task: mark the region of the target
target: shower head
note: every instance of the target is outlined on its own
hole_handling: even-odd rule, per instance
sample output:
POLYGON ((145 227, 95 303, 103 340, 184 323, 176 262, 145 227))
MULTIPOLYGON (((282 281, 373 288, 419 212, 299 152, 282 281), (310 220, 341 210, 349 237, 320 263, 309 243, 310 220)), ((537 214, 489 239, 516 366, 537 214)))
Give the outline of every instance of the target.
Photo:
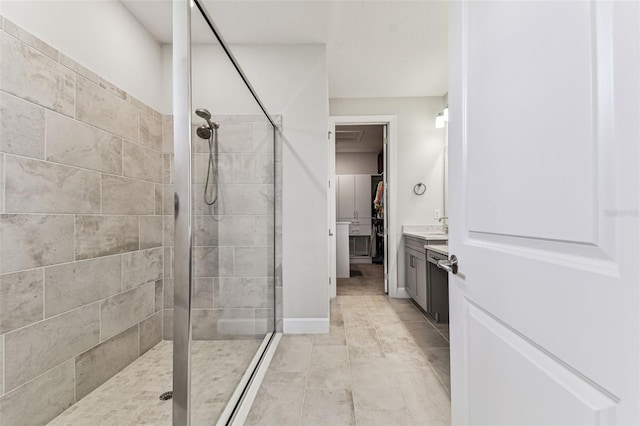
POLYGON ((208 139, 210 138, 212 133, 211 126, 206 124, 197 128, 196 132, 199 137, 203 139, 208 139))
POLYGON ((198 116, 206 120, 206 121, 210 121, 211 117, 212 117, 210 112, 206 109, 205 109, 200 108, 195 111, 198 116))
POLYGON ((220 126, 216 123, 211 122, 211 118, 212 116, 210 112, 206 109, 202 108, 199 108, 195 110, 196 114, 197 115, 207 121, 208 124, 210 128, 218 129, 219 127, 220 126))

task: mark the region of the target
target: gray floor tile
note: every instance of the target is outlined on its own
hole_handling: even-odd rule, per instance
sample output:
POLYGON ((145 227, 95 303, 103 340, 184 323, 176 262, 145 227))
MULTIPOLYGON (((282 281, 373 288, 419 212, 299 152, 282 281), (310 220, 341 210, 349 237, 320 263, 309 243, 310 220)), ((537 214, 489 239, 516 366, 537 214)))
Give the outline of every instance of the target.
POLYGON ((355 425, 355 416, 352 395, 350 390, 340 389, 329 390, 325 389, 307 389, 305 393, 301 425, 311 425, 316 426, 325 425, 329 426, 342 425, 346 426, 351 425, 355 425))

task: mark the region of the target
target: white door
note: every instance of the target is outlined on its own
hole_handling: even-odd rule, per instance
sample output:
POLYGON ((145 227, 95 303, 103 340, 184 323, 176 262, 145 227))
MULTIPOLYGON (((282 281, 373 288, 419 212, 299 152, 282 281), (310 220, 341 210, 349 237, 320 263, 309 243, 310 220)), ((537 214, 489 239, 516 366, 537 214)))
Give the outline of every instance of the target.
POLYGON ((459 257, 458 274, 450 274, 450 302, 453 423, 461 425, 640 425, 640 280, 640 202, 640 65, 640 2, 570 1, 449 2, 450 30, 449 154, 450 168, 450 253, 459 257))
POLYGON ((389 167, 388 145, 389 141, 388 132, 388 125, 384 124, 383 129, 383 180, 384 184, 383 197, 384 220, 383 224, 384 244, 384 287, 385 293, 389 294, 389 234, 388 230, 390 221, 389 220, 390 209, 389 202, 389 186, 388 182, 390 174, 388 169, 389 167))
POLYGON ((328 170, 328 181, 327 186, 328 190, 327 195, 328 199, 327 203, 328 211, 328 237, 329 259, 328 263, 329 267, 329 297, 332 298, 336 297, 337 287, 337 243, 336 239, 337 235, 336 222, 336 188, 337 182, 335 178, 335 122, 329 121, 328 144, 328 156, 334 161, 329 161, 328 170))

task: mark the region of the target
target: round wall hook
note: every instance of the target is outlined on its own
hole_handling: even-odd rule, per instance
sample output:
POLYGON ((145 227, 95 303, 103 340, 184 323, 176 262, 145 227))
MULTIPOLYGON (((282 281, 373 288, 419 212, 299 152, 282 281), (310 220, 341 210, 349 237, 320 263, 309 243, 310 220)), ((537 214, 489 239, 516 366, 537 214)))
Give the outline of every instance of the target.
POLYGON ((420 182, 419 182, 414 186, 413 190, 416 195, 423 195, 426 191, 426 186, 424 183, 420 182))

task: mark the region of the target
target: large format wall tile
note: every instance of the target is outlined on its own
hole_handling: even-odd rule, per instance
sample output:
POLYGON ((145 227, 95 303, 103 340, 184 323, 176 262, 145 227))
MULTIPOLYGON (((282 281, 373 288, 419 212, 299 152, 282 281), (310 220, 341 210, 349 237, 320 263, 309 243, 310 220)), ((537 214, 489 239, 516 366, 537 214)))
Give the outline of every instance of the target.
POLYGON ((229 185, 221 184, 220 189, 224 214, 233 215, 245 214, 266 215, 273 214, 274 198, 274 194, 273 185, 229 185))
POLYGON ((121 291, 122 270, 120 256, 108 256, 110 257, 99 258, 49 267, 45 268, 45 316, 49 317, 102 299, 115 294, 121 291))
POLYGON ((15 215, 5 214, 0 216, 0 273, 9 272, 73 261, 74 254, 73 229, 73 216, 37 215, 15 215))
POLYGON ((255 220, 253 216, 213 216, 204 215, 195 217, 195 246, 254 246, 255 220))
POLYGON ((0 334, 25 326, 43 319, 42 311, 43 307, 43 273, 42 269, 35 269, 16 273, 0 275, 0 334))
POLYGON ((82 121, 132 141, 138 141, 138 109, 122 99, 88 80, 79 76, 77 77, 76 106, 76 118, 82 121))
POLYGON ((214 280, 214 295, 213 299, 215 308, 273 308, 273 295, 274 287, 272 278, 263 277, 265 278, 222 278, 214 280))
POLYGON ((45 162, 7 155, 5 161, 5 210, 9 212, 32 213, 100 213, 100 174, 79 169, 45 162))
POLYGON ((226 277, 233 276, 234 260, 233 262, 234 251, 232 247, 193 247, 194 277, 226 277))
POLYGON ((107 339, 113 336, 148 317, 154 313, 155 293, 155 283, 150 283, 145 285, 109 298, 101 302, 101 340, 107 339))
POLYGON ((163 309, 173 309, 174 305, 174 279, 165 277, 163 281, 163 309))
POLYGON ((210 308, 214 307, 214 281, 219 280, 228 280, 231 278, 212 278, 209 277, 205 278, 194 278, 193 288, 192 305, 193 308, 210 308))
POLYGON ((140 216, 140 249, 144 249, 157 247, 161 247, 163 244, 163 216, 140 216))
POLYGON ((148 114, 141 111, 140 114, 140 143, 161 153, 163 148, 162 122, 148 114))
POLYGON ((80 167, 113 174, 122 174, 122 139, 113 135, 62 115, 47 111, 46 145, 47 161, 80 167))
POLYGON ((163 295, 164 281, 165 280, 161 279, 160 280, 156 280, 155 285, 155 299, 154 303, 155 307, 154 311, 157 312, 163 309, 163 295))
POLYGON ((0 213, 4 213, 4 159, 5 155, 1 153, 0 154, 0 213))
POLYGON ((163 121, 162 125, 163 141, 163 153, 174 153, 174 136, 173 125, 174 125, 172 121, 163 121))
POLYGON ((131 216, 76 216, 75 235, 76 259, 78 260, 138 250, 139 246, 139 217, 131 216))
MULTIPOLYGON (((4 381, 4 372, 3 363, 0 362, 0 396, 4 394, 4 385, 3 387, 4 381)), ((0 359, 4 360, 4 343, 3 339, 0 339, 0 359)), ((1 408, 0 411, 1 413, 1 408)))
POLYGON ((0 151, 21 156, 43 159, 45 154, 45 111, 43 108, 10 95, 0 92, 0 151))
POLYGON ((163 313, 163 340, 173 340, 173 309, 166 309, 162 311, 163 313))
POLYGON ((193 340, 212 340, 242 338, 255 335, 255 328, 254 323, 255 318, 253 309, 195 309, 193 312, 193 340))
POLYGON ((75 368, 77 384, 76 396, 79 400, 87 395, 135 360, 138 356, 139 351, 138 344, 138 326, 136 325, 76 357, 75 362, 75 368))
MULTIPOLYGON (((217 168, 217 183, 233 183, 234 154, 224 153, 218 153, 215 158, 216 158, 215 164, 217 168)), ((212 172, 209 168, 209 152, 205 153, 194 153, 192 156, 192 183, 197 184, 206 184, 207 172, 212 172)))
POLYGON ((239 183, 268 184, 274 182, 274 161, 273 154, 267 154, 251 153, 249 154, 234 154, 233 183, 239 183))
POLYGON ((160 311, 152 316, 144 320, 140 324, 140 340, 139 342, 141 355, 150 349, 162 340, 162 312, 160 311))
POLYGON ((163 248, 152 249, 132 252, 123 255, 123 287, 125 291, 129 290, 152 281, 162 278, 163 274, 163 248))
POLYGON ((100 319, 99 314, 99 305, 95 303, 9 333, 5 337, 5 382, 6 390, 11 390, 66 360, 87 350, 99 342, 100 319))
POLYGON ((59 61, 59 51, 43 41, 37 38, 6 18, 3 18, 3 27, 4 31, 18 39, 54 60, 59 61))
POLYGON ((124 140, 123 151, 123 172, 124 176, 130 177, 143 180, 152 181, 158 183, 162 183, 162 153, 124 140))
POLYGON ((74 102, 75 82, 74 73, 60 64, 34 49, 14 38, 0 33, 1 41, 2 60, 0 64, 0 89, 24 99, 69 116, 74 115, 74 102))
POLYGON ((273 273, 274 262, 273 253, 273 249, 268 247, 235 247, 235 276, 242 277, 264 277, 271 276, 273 273))
MULTIPOLYGON (((249 122, 225 122, 220 124, 220 127, 218 131, 219 145, 219 152, 250 152, 254 151, 253 129, 253 123, 249 122)), ((204 148, 201 152, 205 152, 204 148)))
POLYGON ((3 425, 20 426, 44 425, 74 404, 75 398, 74 361, 71 359, 12 392, 5 395, 0 399, 0 417, 3 425))
POLYGON ((153 183, 125 178, 109 175, 102 175, 102 214, 109 214, 134 215, 153 215, 155 212, 155 187, 153 183))

